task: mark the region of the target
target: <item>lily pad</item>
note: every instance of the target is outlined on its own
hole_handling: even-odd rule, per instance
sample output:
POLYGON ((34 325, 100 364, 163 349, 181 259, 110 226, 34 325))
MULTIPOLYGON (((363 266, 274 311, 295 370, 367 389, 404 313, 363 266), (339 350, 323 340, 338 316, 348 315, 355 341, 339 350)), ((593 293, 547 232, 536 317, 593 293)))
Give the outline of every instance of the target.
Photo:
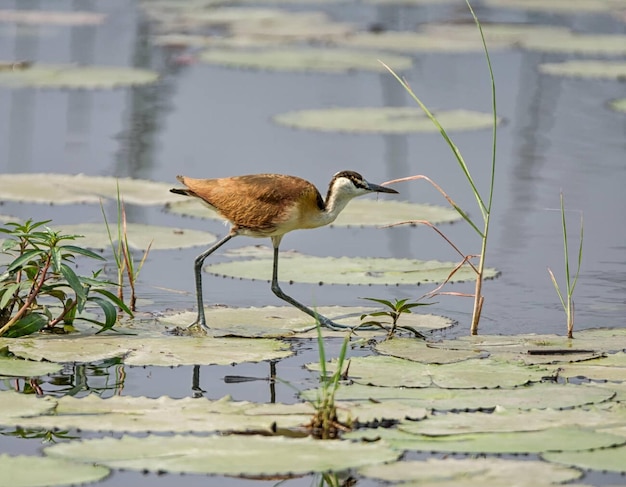
MULTIPOLYGON (((315 330, 301 333, 305 330, 309 330, 315 326, 315 320, 292 306, 277 307, 270 306, 259 308, 244 308, 204 307, 210 329, 208 333, 213 336, 272 337, 289 337, 297 333, 300 338, 314 338, 318 335, 315 330)), ((337 324, 349 327, 356 327, 361 323, 360 316, 373 311, 378 308, 360 307, 336 307, 315 307, 316 311, 332 320, 337 324)), ((408 326, 422 332, 426 332, 448 328, 453 325, 454 321, 442 316, 413 313, 403 317, 403 325, 408 326)), ((159 322, 180 327, 188 325, 197 315, 193 312, 186 312, 173 315, 161 317, 159 322)), ((345 336, 346 331, 333 331, 322 329, 324 336, 345 336)), ((358 330, 359 336, 373 333, 380 335, 381 331, 370 332, 363 330, 358 330)))
MULTIPOLYGON (((550 372, 546 369, 535 367, 529 367, 495 361, 488 359, 475 359, 440 365, 424 364, 408 360, 385 356, 368 356, 366 357, 353 357, 350 362, 349 376, 351 381, 359 384, 389 387, 410 387, 421 388, 433 386, 444 388, 481 388, 512 387, 540 380, 550 372)), ((306 365, 311 370, 320 370, 319 363, 306 365)), ((332 370, 335 364, 331 362, 327 367, 332 370)))
POLYGON ((612 100, 609 104, 609 106, 612 110, 626 113, 626 98, 622 98, 620 99, 612 100))
POLYGON ((56 204, 99 203, 101 198, 117 199, 117 184, 119 183, 120 195, 126 203, 141 205, 160 205, 169 202, 177 201, 181 198, 168 191, 173 185, 137 179, 79 175, 32 173, 22 174, 0 174, 0 200, 35 203, 56 204))
POLYGON ((582 78, 620 79, 626 77, 626 62, 620 61, 584 60, 572 60, 559 63, 545 63, 539 65, 539 71, 546 74, 582 78))
MULTIPOLYGON (((396 401, 439 411, 456 411, 486 409, 501 407, 516 409, 566 408, 603 402, 615 397, 615 391, 598 387, 567 384, 541 384, 509 389, 488 389, 478 392, 474 389, 443 389, 434 387, 424 388, 402 388, 369 386, 356 384, 340 388, 336 394, 336 399, 342 401, 396 401)), ((311 391, 303 391, 302 396, 308 399, 316 398, 317 390, 311 391)))
MULTIPOLYGON (((516 487, 552 486, 577 479, 582 476, 581 472, 575 469, 555 465, 539 461, 519 461, 491 457, 489 458, 447 458, 443 459, 431 458, 421 461, 406 461, 390 464, 375 465, 362 468, 358 472, 364 476, 390 482, 421 482, 417 485, 442 486, 479 485, 483 487, 499 487, 511 484, 513 478, 516 487)), ((403 486, 410 484, 399 484, 403 486)))
POLYGON ((626 54, 626 36, 622 35, 608 35, 567 33, 569 34, 558 35, 542 38, 534 38, 530 37, 525 39, 522 44, 525 49, 544 52, 563 53, 575 53, 591 55, 622 56, 626 54))
POLYGON ((34 64, 22 69, 12 70, 0 70, 0 85, 16 87, 63 89, 109 89, 150 84, 156 82, 159 76, 157 72, 142 69, 112 66, 85 66, 41 64, 34 64))
POLYGON ((0 400, 2 404, 2 408, 0 408, 0 424, 13 424, 16 418, 35 416, 52 412, 57 407, 57 401, 50 396, 45 396, 40 398, 30 394, 23 394, 10 390, 0 391, 0 400))
MULTIPOLYGON (((435 348, 423 341, 418 341, 413 339, 397 338, 393 338, 376 344, 375 348, 379 353, 426 364, 445 364, 463 361, 474 358, 480 358, 481 352, 460 350, 452 350, 439 347, 435 348)), ((404 316, 398 322, 402 324, 404 316)))
POLYGON ((599 430, 609 427, 614 428, 626 426, 626 406, 614 403, 607 403, 588 407, 559 410, 550 409, 540 410, 535 409, 523 411, 498 408, 493 413, 483 413, 479 412, 438 415, 430 416, 427 421, 411 422, 403 422, 401 427, 403 431, 431 436, 437 436, 472 433, 486 433, 528 431, 537 431, 557 427, 572 427, 583 425, 588 429, 599 430))
POLYGON ((48 487, 85 484, 99 481, 108 476, 110 472, 108 468, 97 465, 86 465, 63 459, 21 455, 17 456, 2 454, 0 458, 0 472, 2 472, 2 478, 6 480, 11 487, 48 487))
MULTIPOLYGON (((152 250, 162 250, 202 246, 207 246, 217 240, 216 236, 208 232, 196 230, 165 227, 135 223, 127 223, 127 239, 129 247, 140 250, 145 250, 151 245, 152 250)), ((103 250, 111 247, 105 223, 84 223, 72 225, 59 225, 55 227, 67 234, 79 235, 83 237, 76 241, 83 247, 103 250)), ((114 243, 117 240, 117 229, 113 222, 109 222, 114 243)))
POLYGON ((33 25, 98 25, 104 22, 106 15, 101 13, 82 11, 63 11, 33 10, 14 10, 2 9, 0 12, 0 22, 33 25))
POLYGON ((626 456, 626 446, 620 446, 613 448, 607 448, 589 451, 583 451, 573 452, 575 451, 545 453, 541 455, 543 459, 548 461, 584 469, 589 469, 623 473, 626 473, 626 462, 623 461, 626 456))
MULTIPOLYGON (((380 72, 386 70, 377 60, 384 56, 380 53, 377 53, 326 48, 277 48, 275 49, 253 50, 212 49, 204 51, 200 56, 200 60, 207 63, 231 67, 265 70, 309 72, 344 73, 356 70, 380 72)), ((400 56, 385 56, 385 62, 396 70, 400 71, 408 69, 412 66, 411 58, 400 56)))
POLYGON ((485 4, 492 7, 503 8, 518 9, 528 11, 537 11, 561 13, 570 13, 575 12, 579 13, 590 12, 610 12, 626 7, 624 0, 485 0, 485 4))
POLYGON ((560 367, 559 375, 563 377, 583 377, 594 380, 619 381, 626 381, 626 353, 621 352, 602 358, 591 360, 578 364, 572 364, 564 365, 560 367))
POLYGON ((556 451, 588 451, 597 448, 607 448, 626 444, 626 438, 605 433, 601 433, 571 426, 570 428, 551 428, 546 430, 536 431, 493 433, 461 434, 435 437, 417 434, 412 434, 400 429, 393 429, 359 430, 346 434, 345 437, 353 439, 360 438, 378 438, 384 441, 394 448, 401 450, 413 450, 431 452, 490 454, 542 453, 556 451))
MULTIPOLYGON (((278 124, 294 128, 330 132, 344 132, 366 134, 434 133, 440 131, 424 113, 421 109, 413 107, 385 107, 381 108, 337 108, 305 110, 284 113, 274 116, 273 120, 278 124)), ((434 111, 433 113, 447 132, 485 129, 491 127, 493 123, 493 118, 492 114, 463 110, 434 111)))
MULTIPOLYGON (((359 257, 319 257, 300 254, 288 253, 280 257, 279 278, 282 282, 314 283, 358 285, 398 285, 403 284, 416 285, 424 283, 440 283, 446 279, 457 264, 453 262, 425 261, 410 259, 359 257)), ((273 259, 240 260, 210 264, 204 269, 211 274, 236 278, 269 280, 272 273, 273 259)), ((472 269, 464 265, 451 277, 450 282, 456 282, 474 280, 476 275, 472 269)), ((485 268, 484 277, 488 279, 496 277, 498 273, 496 269, 485 268)))
POLYGON ((9 418, 13 425, 17 421, 22 428, 65 429, 77 428, 85 431, 126 432, 140 433, 145 431, 184 433, 192 431, 196 433, 223 432, 262 432, 271 435, 274 425, 278 428, 297 428, 309 422, 314 412, 312 406, 299 404, 291 405, 269 404, 259 412, 257 404, 244 401, 236 402, 227 397, 215 401, 199 398, 172 399, 168 397, 152 398, 115 396, 105 399, 93 394, 79 399, 68 396, 60 398, 53 415, 23 417, 18 419, 9 418))
POLYGON ((333 470, 341 470, 397 460, 400 452, 394 451, 384 444, 366 444, 343 441, 319 441, 309 438, 296 438, 252 436, 217 436, 203 437, 178 435, 167 437, 159 436, 110 438, 96 439, 58 444, 44 449, 45 454, 54 458, 68 458, 88 463, 96 462, 114 468, 168 472, 246 476, 300 475, 315 472, 325 472, 333 470))
POLYGON ((59 371, 63 368, 60 364, 52 363, 44 363, 4 357, 0 357, 0 377, 36 377, 54 373, 59 371))
MULTIPOLYGON (((124 363, 131 365, 175 366, 182 365, 227 365, 244 362, 257 362, 287 357, 292 354, 287 344, 274 340, 235 338, 181 337, 169 336, 165 337, 109 336, 99 336, 83 337, 60 337, 56 336, 47 338, 29 337, 14 340, 4 339, 0 342, 2 346, 7 346, 11 352, 20 357, 28 357, 35 360, 49 360, 61 362, 92 362, 115 357, 124 357, 124 363)), ((58 365, 20 361, 24 363, 39 365, 58 365)), ((43 375, 39 374, 13 374, 16 375, 43 375)), ((59 366, 53 371, 59 370, 59 366)))
MULTIPOLYGON (((331 226, 336 227, 348 227, 385 226, 404 221, 415 220, 426 220, 433 224, 457 222, 461 217, 454 209, 440 206, 391 200, 379 200, 362 198, 351 201, 331 226)), ((167 211, 172 213, 195 217, 222 220, 217 212, 209 208, 196 199, 188 199, 167 205, 167 211)))

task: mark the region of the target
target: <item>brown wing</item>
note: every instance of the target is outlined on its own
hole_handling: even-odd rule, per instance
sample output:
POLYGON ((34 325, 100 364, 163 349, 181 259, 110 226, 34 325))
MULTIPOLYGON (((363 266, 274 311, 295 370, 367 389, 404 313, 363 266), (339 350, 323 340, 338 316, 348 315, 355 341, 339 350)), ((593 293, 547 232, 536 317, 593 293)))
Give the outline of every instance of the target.
POLYGON ((306 180, 291 176, 275 174, 260 174, 217 179, 196 179, 179 176, 179 181, 189 188, 188 195, 198 197, 214 208, 235 226, 265 233, 272 233, 280 223, 295 219, 300 221, 304 213, 315 209, 322 210, 324 206, 321 196, 315 187, 306 180))

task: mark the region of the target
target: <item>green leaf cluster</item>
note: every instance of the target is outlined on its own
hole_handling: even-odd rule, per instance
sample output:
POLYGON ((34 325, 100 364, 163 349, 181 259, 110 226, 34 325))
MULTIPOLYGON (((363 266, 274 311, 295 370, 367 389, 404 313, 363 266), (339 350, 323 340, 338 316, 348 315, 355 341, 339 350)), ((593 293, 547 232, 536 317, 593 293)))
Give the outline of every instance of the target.
POLYGON ((100 261, 106 260, 92 251, 70 243, 81 236, 62 234, 46 226, 50 221, 35 222, 30 219, 23 223, 9 222, 0 228, 0 232, 7 237, 2 243, 0 251, 13 257, 0 276, 0 336, 17 337, 34 333, 41 330, 60 331, 62 326, 71 327, 77 318, 101 326, 100 332, 114 327, 118 320, 118 309, 132 316, 129 308, 109 290, 113 284, 99 277, 99 270, 90 277, 79 276, 75 271, 76 257, 80 256, 100 261), (104 320, 88 317, 83 314, 91 303, 101 309, 104 315, 104 320))

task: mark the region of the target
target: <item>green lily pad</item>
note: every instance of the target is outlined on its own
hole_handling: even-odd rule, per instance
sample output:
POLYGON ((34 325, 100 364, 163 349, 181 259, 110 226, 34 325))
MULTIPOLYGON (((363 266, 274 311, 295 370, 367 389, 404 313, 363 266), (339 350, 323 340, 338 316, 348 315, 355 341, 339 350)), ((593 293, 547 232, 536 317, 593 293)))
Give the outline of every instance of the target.
POLYGON ((612 100, 609 104, 609 106, 612 110, 626 113, 626 98, 622 98, 620 99, 612 100))
POLYGON ((590 12, 610 12, 626 7, 624 0, 485 0, 485 4, 492 7, 501 8, 519 9, 529 11, 537 11, 561 13, 570 13, 575 12, 579 13, 590 12))
MULTIPOLYGON (((539 71, 548 75, 566 76, 580 78, 618 79, 626 77, 626 62, 620 61, 584 60, 574 60, 558 63, 545 63, 539 65, 539 71)), ((625 41, 621 41, 623 46, 625 41)))
POLYGON ((102 24, 106 18, 106 14, 84 11, 58 11, 34 10, 14 10, 2 9, 0 12, 0 22, 33 25, 95 25, 102 24))
MULTIPOLYGON (((417 220, 426 220, 433 224, 448 223, 460 220, 459 214, 453 209, 445 207, 425 204, 417 204, 408 202, 391 200, 379 200, 362 198, 353 200, 350 203, 330 226, 335 227, 348 227, 385 226, 404 221, 417 220)), ((167 211, 172 213, 195 217, 223 220, 217 212, 209 208, 196 199, 187 199, 167 205, 167 211)))
MULTIPOLYGON (((444 388, 479 388, 512 387, 534 381, 539 381, 545 376, 549 374, 548 370, 536 367, 529 367, 505 363, 488 359, 475 359, 441 365, 427 364, 386 356, 369 356, 365 357, 352 357, 350 364, 349 377, 354 382, 359 384, 389 387, 413 387, 420 388, 434 386, 444 388)), ((319 363, 306 365, 311 370, 320 370, 319 363)), ((327 367, 333 369, 335 364, 331 362, 327 367)))
POLYGON ((539 461, 518 461, 491 457, 489 458, 447 458, 443 459, 429 458, 424 461, 406 461, 394 463, 369 466, 360 469, 359 474, 369 477, 389 482, 402 482, 402 487, 412 485, 404 482, 421 482, 417 485, 442 486, 479 485, 483 487, 499 487, 510 485, 513 478, 516 487, 523 487, 552 486, 580 478, 583 474, 578 470, 539 461))
MULTIPOLYGON (((294 128, 330 132, 343 132, 367 134, 433 133, 440 131, 423 112, 420 108, 410 107, 385 107, 381 108, 337 108, 305 110, 284 113, 274 116, 273 120, 278 124, 294 128)), ((433 113, 447 132, 485 129, 492 127, 494 117, 490 114, 465 110, 434 111, 433 113)))
POLYGON ((150 84, 158 81, 158 73, 142 69, 112 66, 108 67, 88 66, 61 65, 34 64, 23 69, 7 70, 0 70, 0 85, 12 87, 47 88, 58 89, 110 89, 133 86, 150 84))
POLYGON ((573 466, 578 468, 598 470, 623 473, 626 473, 626 462, 623 461, 626 456, 626 446, 618 446, 620 447, 597 449, 599 450, 585 451, 552 452, 541 454, 542 458, 550 462, 573 466))
MULTIPOLYGON (((216 236, 208 232, 196 230, 165 227, 135 223, 127 223, 127 239, 129 247, 140 250, 145 250, 151 245, 152 250, 174 249, 198 246, 207 246, 217 240, 216 236)), ((72 225, 59 225, 54 227, 66 234, 81 235, 77 242, 80 246, 100 250, 110 248, 109 237, 105 223, 83 223, 72 225)), ((109 222, 112 238, 117 242, 117 228, 115 222, 109 222)))
POLYGON ((342 441, 320 441, 309 438, 246 436, 212 436, 208 437, 186 436, 150 436, 139 438, 125 436, 119 439, 110 438, 96 439, 58 444, 44 449, 45 454, 54 458, 70 458, 88 463, 95 462, 114 468, 168 472, 246 476, 250 477, 286 474, 293 475, 340 470, 397 460, 399 454, 383 444, 365 444, 342 441))
POLYGON ((137 179, 79 175, 31 173, 22 174, 0 174, 0 200, 35 203, 56 204, 99 203, 101 198, 117 199, 117 184, 119 183, 120 195, 126 203, 141 205, 160 205, 169 202, 177 201, 181 198, 168 191, 173 185, 137 179))
POLYGON ((535 409, 523 411, 498 408, 493 413, 464 413, 437 415, 431 416, 425 421, 402 423, 401 429, 406 432, 431 436, 437 436, 472 433, 488 433, 526 431, 537 431, 557 427, 575 427, 583 424, 586 428, 598 431, 610 426, 611 428, 626 427, 626 406, 614 403, 609 403, 580 408, 557 410, 552 409, 540 410, 535 409))
MULTIPOLYGON (((361 285, 393 285, 406 284, 415 285, 423 283, 440 283, 446 279, 457 264, 453 262, 425 261, 410 259, 359 257, 319 257, 300 254, 288 253, 280 257, 279 272, 279 280, 285 282, 361 285)), ((238 278, 269 280, 272 273, 273 259, 240 260, 210 264, 204 269, 211 274, 238 278)), ((476 275, 472 269, 464 265, 451 277, 450 282, 456 282, 474 280, 476 275)), ((496 277, 498 273, 496 269, 485 268, 484 277, 488 279, 496 277)))
MULTIPOLYGON (((424 388, 405 388, 369 386, 356 384, 340 388, 336 394, 336 399, 342 401, 395 401, 439 411, 490 409, 498 407, 523 409, 566 408, 604 402, 616 396, 613 390, 590 386, 567 384, 540 384, 509 389, 488 389, 478 392, 474 389, 443 389, 434 387, 424 388)), ((318 390, 312 390, 300 394, 307 399, 315 399, 318 390)))
POLYGON ((619 381, 626 381, 626 353, 621 352, 602 358, 591 360, 578 364, 572 364, 564 365, 560 367, 559 375, 563 377, 583 377, 594 380, 619 381))
POLYGON ((184 433, 191 431, 195 433, 222 432, 262 432, 270 435, 274 425, 279 428, 297 428, 309 422, 314 412, 312 406, 299 404, 295 405, 269 404, 259 412, 257 404, 243 401, 239 402, 232 401, 229 397, 214 401, 201 398, 172 399, 168 397, 153 398, 115 396, 105 399, 93 394, 79 399, 68 396, 60 398, 53 415, 37 416, 25 416, 18 419, 10 418, 11 424, 18 422, 22 428, 65 429, 77 428, 85 431, 127 432, 140 433, 145 431, 184 433))
MULTIPOLYGON (((396 338, 375 344, 375 348, 379 353, 426 364, 445 364, 463 361, 474 358, 478 358, 482 352, 461 350, 452 350, 439 347, 435 348, 423 341, 419 341, 412 339, 396 338)), ((404 316, 398 321, 402 325, 404 316)))
MULTIPOLYGON (((244 308, 204 307, 210 329, 207 334, 214 336, 271 337, 288 337, 298 333, 299 338, 314 338, 318 335, 315 330, 304 332, 315 326, 315 320, 292 306, 275 307, 270 306, 259 308, 244 308)), ((360 316, 373 311, 378 308, 360 307, 315 307, 316 311, 337 323, 349 327, 356 327, 361 323, 360 316)), ((442 316, 413 313, 403 317, 402 324, 422 332, 426 332, 448 328, 453 325, 454 321, 442 316)), ((158 318, 161 323, 182 327, 187 325, 194 320, 197 315, 193 312, 185 312, 158 318)), ((346 331, 331 331, 327 329, 322 329, 324 336, 345 336, 346 331)), ((359 329, 359 336, 375 334, 380 334, 383 330, 370 332, 359 329)))
POLYGON ((429 436, 409 433, 399 429, 358 430, 344 435, 348 439, 367 438, 378 438, 383 440, 392 447, 401 450, 412 450, 432 452, 491 454, 538 453, 557 451, 576 451, 583 450, 587 452, 595 448, 607 448, 625 444, 626 438, 604 433, 600 433, 580 428, 571 427, 569 428, 551 428, 546 430, 517 432, 464 434, 441 436, 429 436))
MULTIPOLYGON (((201 53, 200 60, 207 63, 231 67, 266 70, 283 71, 344 73, 356 70, 380 72, 386 70, 377 60, 384 56, 380 53, 376 53, 326 48, 276 48, 270 49, 248 51, 227 49, 210 49, 201 53)), ((400 56, 385 56, 385 62, 396 70, 400 71, 408 69, 412 66, 411 58, 400 56)))
POLYGON ((17 393, 11 390, 0 391, 0 400, 2 404, 2 408, 0 408, 0 424, 12 424, 16 418, 34 416, 50 413, 57 407, 57 401, 50 396, 45 396, 40 398, 34 395, 17 393))
MULTIPOLYGON (((237 338, 181 337, 169 336, 165 337, 111 336, 98 336, 83 337, 28 337, 17 340, 1 339, 0 346, 8 346, 9 350, 17 356, 30 358, 36 360, 48 360, 62 362, 92 362, 115 357, 124 357, 124 363, 131 365, 175 366, 182 365, 210 364, 225 365, 244 362, 255 362, 283 358, 292 354, 287 344, 274 340, 237 338)), ((35 362, 18 361, 27 364, 57 366, 53 371, 59 370, 60 366, 35 362)), ((16 374, 12 375, 42 375, 46 373, 16 374)))
POLYGON ((562 35, 557 35, 544 38, 526 38, 521 45, 526 49, 544 52, 567 53, 577 53, 591 55, 622 56, 626 54, 626 36, 622 35, 603 35, 579 34, 570 33, 562 35))
POLYGON ((83 484, 100 481, 109 475, 109 468, 97 465, 86 465, 63 459, 21 455, 17 456, 2 454, 0 458, 0 472, 2 472, 2 478, 6 480, 11 487, 48 487, 83 484))
POLYGON ((0 357, 0 377, 36 377, 54 373, 59 371, 63 368, 60 364, 52 363, 44 363, 4 357, 0 357))

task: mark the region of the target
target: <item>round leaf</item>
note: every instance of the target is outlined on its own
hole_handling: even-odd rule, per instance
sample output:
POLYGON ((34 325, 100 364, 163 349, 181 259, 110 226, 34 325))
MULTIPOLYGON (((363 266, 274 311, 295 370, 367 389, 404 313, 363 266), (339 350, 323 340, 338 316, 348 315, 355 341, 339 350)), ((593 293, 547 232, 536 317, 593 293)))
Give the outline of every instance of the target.
POLYGON ((108 476, 110 472, 108 468, 102 466, 81 464, 68 460, 56 458, 45 458, 33 456, 13 456, 2 454, 0 458, 0 471, 4 480, 12 487, 48 487, 85 484, 101 480, 108 476))

